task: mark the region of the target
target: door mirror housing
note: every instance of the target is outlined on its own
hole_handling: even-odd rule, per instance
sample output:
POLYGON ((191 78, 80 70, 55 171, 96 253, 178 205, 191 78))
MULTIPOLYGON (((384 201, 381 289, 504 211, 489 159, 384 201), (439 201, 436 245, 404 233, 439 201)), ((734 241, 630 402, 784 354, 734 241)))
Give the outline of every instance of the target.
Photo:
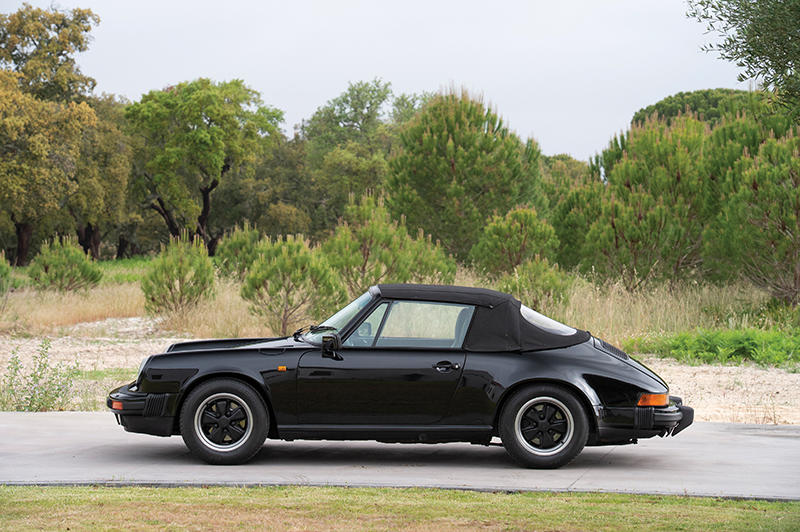
POLYGON ((322 338, 322 357, 329 358, 336 360, 344 360, 337 351, 341 346, 341 340, 337 333, 330 335, 324 335, 322 338))

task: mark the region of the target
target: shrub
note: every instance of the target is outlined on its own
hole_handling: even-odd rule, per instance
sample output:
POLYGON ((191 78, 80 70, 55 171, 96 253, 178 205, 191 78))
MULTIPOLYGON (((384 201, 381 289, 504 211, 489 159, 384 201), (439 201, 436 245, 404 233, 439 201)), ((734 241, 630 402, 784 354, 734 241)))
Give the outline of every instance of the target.
POLYGON ((567 275, 560 271, 557 265, 550 265, 546 259, 540 258, 524 262, 511 273, 500 278, 497 284, 497 289, 515 296, 524 304, 534 309, 541 308, 548 303, 564 301, 571 281, 567 275))
POLYGON ((242 298, 250 302, 250 309, 254 314, 264 316, 271 327, 282 335, 287 335, 290 325, 306 317, 309 312, 319 317, 335 309, 345 298, 344 289, 334 275, 332 269, 319 249, 311 249, 306 239, 300 235, 274 240, 265 240, 260 248, 260 255, 246 276, 241 291, 242 298))
POLYGON ((471 259, 479 269, 492 276, 496 276, 511 272, 522 263, 533 260, 537 257, 552 258, 559 244, 554 228, 545 221, 539 218, 534 208, 521 207, 509 211, 504 217, 495 215, 484 229, 482 235, 470 252, 471 259))
POLYGON ((12 269, 8 262, 6 261, 4 251, 0 251, 0 313, 2 313, 6 305, 8 293, 11 287, 11 275, 12 269))
POLYGON ((6 367, 6 372, 0 385, 0 410, 27 411, 36 412, 40 411, 61 410, 65 408, 72 397, 74 380, 80 374, 77 362, 73 365, 66 365, 62 363, 51 365, 49 358, 50 340, 43 340, 27 374, 15 349, 6 367))
POLYGON ((654 338, 635 338, 622 344, 626 350, 643 353, 652 353, 660 356, 674 358, 684 362, 695 363, 740 364, 745 361, 750 361, 763 366, 783 366, 796 369, 800 363, 800 331, 788 332, 775 330, 743 329, 723 330, 701 330, 654 338))
POLYGON ((438 243, 434 243, 420 230, 416 239, 409 234, 402 220, 398 223, 392 220, 382 198, 365 195, 358 204, 351 196, 344 218, 340 220, 333 234, 322 246, 327 259, 337 274, 346 284, 350 297, 356 297, 376 283, 395 283, 416 282, 449 283, 454 280, 456 265, 438 243))
POLYGON ((220 241, 215 252, 215 260, 218 268, 223 275, 234 278, 241 281, 258 256, 258 245, 262 234, 246 221, 243 227, 237 227, 220 241))
POLYGON ((28 273, 34 287, 39 290, 55 290, 63 292, 69 291, 84 290, 98 285, 103 275, 101 268, 86 254, 73 238, 65 238, 60 241, 56 240, 44 243, 39 254, 32 262, 29 268, 28 273))
POLYGON ((213 262, 209 257, 205 246, 200 238, 196 236, 190 240, 185 232, 181 237, 172 239, 167 246, 162 246, 161 253, 153 260, 150 270, 141 281, 141 287, 145 297, 145 310, 151 314, 165 314, 182 313, 194 307, 202 300, 213 296, 215 280, 213 262))

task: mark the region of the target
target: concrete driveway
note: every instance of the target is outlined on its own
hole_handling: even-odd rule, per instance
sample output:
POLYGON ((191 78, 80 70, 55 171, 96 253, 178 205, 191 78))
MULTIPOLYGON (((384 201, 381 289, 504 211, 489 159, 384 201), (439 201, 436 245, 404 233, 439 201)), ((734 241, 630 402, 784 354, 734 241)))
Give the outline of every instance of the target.
POLYGON ((165 438, 127 433, 117 425, 111 412, 26 413, 0 412, 0 484, 85 484, 203 485, 214 484, 249 485, 309 485, 433 487, 487 490, 522 490, 588 491, 791 499, 800 499, 800 426, 773 426, 709 423, 697 423, 675 438, 643 440, 638 445, 586 448, 570 465, 557 470, 527 470, 516 467, 500 446, 483 447, 466 444, 413 445, 358 442, 267 441, 262 451, 249 464, 238 466, 210 466, 193 459, 179 437, 165 438))

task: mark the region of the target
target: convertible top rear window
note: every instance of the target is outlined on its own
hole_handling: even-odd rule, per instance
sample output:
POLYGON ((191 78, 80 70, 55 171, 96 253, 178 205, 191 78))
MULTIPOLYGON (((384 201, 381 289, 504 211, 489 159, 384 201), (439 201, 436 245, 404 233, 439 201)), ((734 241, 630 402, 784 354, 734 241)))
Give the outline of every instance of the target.
POLYGON ((524 319, 530 323, 543 330, 552 334, 563 336, 570 336, 576 334, 577 330, 541 314, 530 308, 524 305, 520 305, 520 312, 524 319))

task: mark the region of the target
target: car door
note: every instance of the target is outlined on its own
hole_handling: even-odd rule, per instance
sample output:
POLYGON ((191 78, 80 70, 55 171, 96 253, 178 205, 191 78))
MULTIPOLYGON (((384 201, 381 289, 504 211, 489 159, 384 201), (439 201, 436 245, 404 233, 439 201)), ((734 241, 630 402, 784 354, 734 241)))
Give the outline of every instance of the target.
POLYGON ((464 366, 465 356, 462 345, 475 308, 469 305, 415 301, 384 301, 377 306, 342 343, 339 360, 322 357, 321 351, 306 352, 300 359, 298 369, 298 417, 301 424, 350 425, 424 425, 436 423, 446 415, 464 366))

